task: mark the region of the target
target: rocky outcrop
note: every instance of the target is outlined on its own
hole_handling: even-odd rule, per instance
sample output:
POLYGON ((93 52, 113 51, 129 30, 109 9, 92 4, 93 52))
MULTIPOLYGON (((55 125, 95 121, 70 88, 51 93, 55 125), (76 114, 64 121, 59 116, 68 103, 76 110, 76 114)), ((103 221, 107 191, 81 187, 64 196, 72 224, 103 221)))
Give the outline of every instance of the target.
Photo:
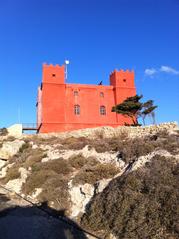
POLYGON ((12 141, 8 142, 10 141, 3 142, 3 144, 1 148, 0 149, 0 158, 4 159, 8 159, 18 153, 20 149, 25 143, 24 141, 20 140, 17 139, 17 140, 12 141))
POLYGON ((83 213, 85 212, 85 208, 87 204, 91 199, 94 195, 94 186, 86 183, 87 184, 75 186, 72 185, 71 180, 69 183, 69 191, 71 199, 72 204, 71 209, 71 217, 76 217, 80 214, 78 213, 83 213))
MULTIPOLYGON (((64 160, 65 162, 69 162, 72 156, 81 155, 85 158, 85 160, 91 157, 95 158, 98 162, 96 163, 107 164, 109 170, 109 164, 115 164, 121 171, 113 177, 100 180, 94 179, 96 180, 94 184, 85 183, 83 184, 72 184, 73 177, 80 172, 81 168, 70 165, 72 169, 71 171, 63 174, 63 172, 58 174, 53 168, 49 174, 47 174, 47 177, 55 177, 59 176, 64 178, 66 181, 67 188, 70 198, 70 205, 68 209, 72 218, 76 219, 79 215, 84 213, 88 204, 94 196, 102 192, 114 178, 120 177, 123 174, 127 174, 141 167, 145 166, 146 163, 150 161, 157 155, 168 157, 173 157, 177 160, 179 160, 178 152, 174 155, 163 149, 165 146, 152 148, 153 152, 148 153, 148 151, 139 157, 139 154, 133 158, 130 156, 129 160, 124 162, 122 157, 119 157, 119 152, 109 151, 98 153, 93 146, 87 145, 81 149, 77 150, 68 149, 59 144, 64 140, 59 141, 55 138, 55 144, 51 143, 51 137, 55 136, 60 138, 77 137, 86 137, 91 138, 100 137, 105 138, 118 137, 117 139, 124 141, 124 148, 125 146, 125 139, 132 138, 136 141, 136 137, 142 138, 142 144, 138 146, 143 147, 143 137, 149 136, 149 142, 151 137, 162 131, 162 132, 178 136, 177 135, 178 127, 176 123, 169 123, 167 124, 155 125, 143 127, 119 127, 115 129, 111 127, 102 127, 94 129, 88 129, 75 131, 66 133, 37 135, 35 140, 33 142, 33 136, 25 136, 30 139, 29 145, 34 151, 39 148, 43 152, 45 156, 40 158, 39 162, 35 152, 31 160, 38 165, 36 173, 41 166, 49 165, 53 162, 45 163, 51 161, 55 162, 55 160, 60 159, 64 160), (37 140, 43 138, 42 140, 37 140), (48 140, 44 140, 44 138, 48 140)), ((0 178, 4 178, 8 169, 14 165, 15 159, 11 165, 9 159, 19 152, 20 148, 26 143, 22 140, 17 139, 11 142, 6 139, 6 141, 2 142, 2 146, 0 150, 0 157, 7 160, 0 160, 0 178)), ((19 178, 11 180, 6 184, 6 187, 18 193, 21 193, 22 184, 26 182, 27 177, 33 172, 32 167, 35 165, 29 164, 30 158, 28 153, 28 158, 24 153, 23 161, 24 165, 19 168, 20 176, 19 178), (27 166, 25 170, 25 164, 28 160, 27 166)), ((43 183, 33 188, 33 192, 28 193, 31 195, 24 195, 35 203, 39 195, 43 192, 44 188, 39 188, 43 185, 43 183)), ((156 140, 162 140, 162 133, 160 136, 156 136, 156 140)), ((82 171, 88 170, 89 164, 85 169, 85 165, 82 171)), ((50 169, 44 167, 43 173, 50 169)))
MULTIPOLYGON (((52 160, 60 158, 67 159, 71 157, 72 156, 78 155, 80 154, 86 158, 91 157, 93 157, 97 159, 100 163, 104 163, 115 164, 115 165, 120 167, 121 169, 124 165, 124 161, 119 160, 118 156, 117 158, 118 152, 111 152, 97 153, 95 149, 90 147, 87 144, 83 149, 79 150, 62 150, 54 149, 51 147, 49 151, 47 153, 47 157, 43 158, 42 161, 42 162, 46 162, 52 160)), ((46 147, 45 146, 41 146, 42 149, 46 147)))
POLYGON ((155 134, 161 131, 161 130, 164 131, 172 133, 174 131, 179 129, 178 126, 177 122, 170 122, 168 123, 163 123, 155 125, 133 127, 127 126, 120 126, 115 128, 108 126, 93 128, 84 129, 61 133, 47 133, 39 134, 39 137, 44 138, 49 138, 55 136, 60 138, 77 137, 83 137, 94 138, 98 136, 108 138, 116 136, 118 137, 122 135, 122 136, 135 137, 143 137, 150 134, 155 134))

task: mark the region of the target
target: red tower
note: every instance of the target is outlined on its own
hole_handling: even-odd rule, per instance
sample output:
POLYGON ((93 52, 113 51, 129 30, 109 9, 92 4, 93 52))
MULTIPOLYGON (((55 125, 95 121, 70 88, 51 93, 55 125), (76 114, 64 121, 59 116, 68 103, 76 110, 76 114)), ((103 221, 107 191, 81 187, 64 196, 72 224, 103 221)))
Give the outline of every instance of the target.
POLYGON ((116 127, 120 125, 124 125, 126 123, 131 123, 131 119, 115 113, 116 112, 110 112, 113 106, 121 102, 128 97, 136 95, 136 89, 134 83, 134 71, 125 71, 121 70, 112 72, 110 76, 110 86, 98 85, 74 84, 65 84, 65 66, 56 65, 56 66, 44 64, 43 67, 43 75, 41 87, 38 88, 37 116, 37 120, 39 132, 54 132, 67 131, 84 128, 88 128, 102 126, 109 126, 116 127))

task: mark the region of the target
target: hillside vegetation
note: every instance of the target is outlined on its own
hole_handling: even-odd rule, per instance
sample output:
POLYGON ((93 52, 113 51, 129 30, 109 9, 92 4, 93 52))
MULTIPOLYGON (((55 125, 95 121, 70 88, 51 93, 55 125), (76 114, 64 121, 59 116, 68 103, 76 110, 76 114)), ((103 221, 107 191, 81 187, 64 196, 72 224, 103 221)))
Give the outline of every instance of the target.
POLYGON ((65 210, 65 214, 77 221, 83 227, 105 238, 126 238, 124 239, 141 238, 158 239, 166 238, 170 239, 179 238, 179 188, 178 184, 179 178, 179 131, 176 124, 171 123, 157 126, 143 127, 123 127, 115 129, 104 127, 95 130, 89 129, 70 133, 60 134, 33 135, 17 138, 10 136, 2 136, 0 142, 0 177, 0 183, 11 190, 19 193, 30 200, 35 203, 42 203, 47 202, 48 206, 58 211, 65 210))

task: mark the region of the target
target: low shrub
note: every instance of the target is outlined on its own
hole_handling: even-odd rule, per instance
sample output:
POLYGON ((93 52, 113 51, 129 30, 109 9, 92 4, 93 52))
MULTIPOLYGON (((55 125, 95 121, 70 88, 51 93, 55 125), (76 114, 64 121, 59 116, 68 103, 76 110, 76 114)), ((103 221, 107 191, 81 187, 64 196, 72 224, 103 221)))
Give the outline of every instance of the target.
POLYGON ((85 137, 78 137, 80 138, 72 137, 68 137, 70 138, 66 138, 61 141, 61 145, 62 144, 64 149, 66 149, 79 150, 83 148, 87 145, 89 144, 90 140, 89 140, 85 137))
POLYGON ((19 166, 20 165, 15 165, 17 166, 11 166, 13 167, 9 168, 6 174, 6 176, 3 181, 5 182, 3 183, 7 183, 8 181, 16 179, 20 177, 19 166))
POLYGON ((35 164, 33 163, 39 162, 43 159, 42 158, 46 156, 46 152, 40 148, 32 149, 31 144, 30 146, 27 142, 27 146, 25 146, 21 151, 23 152, 19 152, 13 157, 12 157, 11 161, 22 165, 22 167, 28 168, 29 167, 33 165, 35 164))
POLYGON ((35 172, 36 171, 47 170, 51 170, 57 174, 61 174, 65 175, 68 174, 73 171, 72 167, 69 165, 68 161, 63 159, 64 158, 61 158, 53 160, 47 162, 41 163, 37 163, 37 164, 32 166, 32 170, 35 172))
POLYGON ((81 225, 94 231, 98 231, 102 230, 107 234, 112 233, 117 238, 123 239, 144 238, 158 238, 163 239, 174 238, 178 238, 179 232, 179 224, 178 220, 179 216, 179 188, 178 184, 179 174, 179 165, 174 162, 172 158, 170 159, 157 155, 144 167, 115 179, 105 188, 103 192, 95 196, 88 206, 87 211, 82 218, 81 225))
POLYGON ((77 169, 81 168, 87 164, 87 159, 81 154, 77 154, 79 155, 75 155, 71 156, 68 160, 68 162, 73 168, 77 169))
POLYGON ((93 166, 88 166, 85 168, 84 168, 77 173, 73 180, 73 184, 75 185, 80 184, 84 184, 86 183, 93 184, 99 180, 113 177, 114 176, 120 171, 118 168, 113 165, 109 164, 102 164, 98 163, 97 165, 93 166))
POLYGON ((19 150, 19 153, 23 153, 23 151, 29 148, 31 148, 31 145, 27 142, 28 143, 25 142, 21 147, 19 150))
POLYGON ((68 183, 67 179, 62 176, 64 175, 55 175, 46 180, 42 187, 43 190, 38 197, 38 198, 40 202, 44 202, 45 201, 49 203, 49 204, 53 202, 53 207, 57 210, 61 210, 65 209, 65 210, 69 208, 70 203, 68 189, 68 183))
POLYGON ((42 188, 43 184, 48 180, 46 179, 49 179, 57 175, 53 170, 47 169, 41 169, 41 170, 34 172, 30 175, 28 177, 26 181, 27 182, 23 184, 23 189, 22 189, 24 193, 28 194, 32 193, 35 189, 36 188, 42 188))
MULTIPOLYGON (((30 150, 31 152, 31 154, 28 150, 28 153, 26 155, 26 159, 24 158, 25 161, 24 162, 23 166, 28 169, 30 167, 32 167, 41 162, 41 161, 45 156, 46 158, 46 152, 45 152, 41 149, 37 148, 37 149, 30 150)), ((22 154, 21 157, 23 157, 22 154)))

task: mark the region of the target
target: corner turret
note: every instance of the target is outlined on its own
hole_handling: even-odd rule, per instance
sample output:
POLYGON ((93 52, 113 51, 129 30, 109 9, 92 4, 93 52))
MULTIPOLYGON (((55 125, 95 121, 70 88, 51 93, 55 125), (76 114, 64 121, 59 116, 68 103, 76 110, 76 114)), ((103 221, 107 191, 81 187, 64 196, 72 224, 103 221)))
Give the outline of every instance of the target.
POLYGON ((134 81, 134 71, 128 71, 130 70, 123 71, 125 70, 119 70, 121 71, 114 70, 110 75, 110 85, 114 86, 115 87, 119 87, 124 88, 122 87, 129 88, 135 88, 134 81))
POLYGON ((65 67, 63 64, 62 66, 58 65, 58 64, 54 66, 55 65, 49 64, 51 65, 45 64, 43 64, 43 77, 42 82, 45 83, 50 83, 61 84, 65 84, 65 67))

